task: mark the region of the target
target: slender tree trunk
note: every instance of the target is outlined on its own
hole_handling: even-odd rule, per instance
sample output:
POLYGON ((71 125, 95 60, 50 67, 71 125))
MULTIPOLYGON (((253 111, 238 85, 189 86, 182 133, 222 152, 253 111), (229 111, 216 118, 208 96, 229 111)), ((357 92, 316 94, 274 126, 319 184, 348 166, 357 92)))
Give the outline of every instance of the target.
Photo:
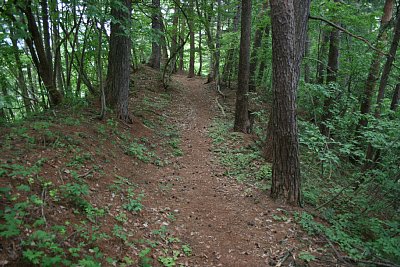
POLYGON ((13 47, 13 51, 17 69, 17 76, 18 86, 21 91, 22 98, 26 113, 28 114, 32 112, 32 108, 30 99, 27 86, 24 75, 23 70, 23 65, 21 60, 18 46, 17 41, 15 34, 14 29, 10 29, 11 35, 11 39, 13 47))
POLYGON ((390 108, 392 111, 396 111, 399 104, 400 94, 400 83, 398 83, 395 88, 392 99, 390 108))
POLYGON ((305 54, 306 60, 304 66, 304 81, 307 83, 311 83, 311 71, 308 57, 310 56, 311 41, 310 38, 309 34, 307 33, 306 41, 305 46, 305 54))
POLYGON ((267 59, 265 56, 264 52, 268 47, 268 41, 270 34, 270 25, 266 25, 264 29, 263 40, 264 45, 263 46, 263 56, 262 56, 258 72, 258 80, 262 81, 266 67, 267 63, 267 59))
POLYGON ((242 0, 241 30, 240 47, 239 59, 238 86, 236 96, 236 105, 235 114, 234 131, 246 133, 250 133, 251 128, 248 111, 248 98, 250 62, 250 46, 251 24, 251 0, 242 0))
MULTIPOLYGON (((256 30, 254 38, 253 46, 250 59, 250 77, 249 90, 250 92, 255 91, 256 87, 256 82, 257 84, 255 73, 256 75, 256 71, 258 60, 259 48, 261 47, 263 34, 264 32, 264 25, 260 25, 256 30)), ((265 15, 265 13, 268 6, 268 1, 267 1, 265 2, 264 2, 263 6, 258 16, 261 21, 265 15)))
POLYGON ((188 77, 191 78, 195 76, 195 71, 194 67, 195 63, 195 37, 194 30, 195 32, 194 25, 194 11, 193 13, 194 5, 193 0, 190 0, 190 15, 191 15, 189 24, 190 38, 190 55, 189 70, 188 77))
POLYGON ((49 94, 50 98, 50 104, 54 106, 59 104, 62 102, 63 98, 62 94, 56 89, 55 83, 53 79, 51 62, 49 62, 46 54, 41 35, 40 35, 32 10, 32 2, 33 1, 29 0, 23 10, 22 10, 26 16, 28 29, 31 35, 31 39, 27 38, 26 41, 29 47, 30 52, 39 74, 49 94))
POLYGON ((200 76, 202 75, 203 56, 202 49, 202 33, 200 28, 199 33, 199 43, 198 47, 199 63, 199 67, 197 75, 200 76))
MULTIPOLYGON (((181 47, 185 41, 185 23, 184 19, 181 18, 180 21, 180 26, 179 41, 181 47)), ((179 59, 178 70, 179 72, 183 72, 184 70, 184 54, 185 50, 183 46, 182 48, 179 52, 179 59)))
POLYGON ((271 0, 273 56, 273 103, 272 116, 273 132, 272 136, 273 146, 273 162, 271 196, 275 199, 282 198, 288 203, 295 205, 301 205, 301 195, 300 191, 301 183, 300 178, 299 145, 296 112, 296 92, 300 75, 300 65, 304 49, 310 0, 306 1, 284 0, 271 0))
POLYGON ((176 52, 178 45, 178 23, 179 19, 178 14, 178 8, 177 4, 175 4, 175 8, 173 18, 172 34, 171 51, 170 50, 171 57, 173 57, 171 61, 171 65, 172 73, 176 73, 177 69, 176 58, 176 52))
MULTIPOLYGON (((337 79, 337 74, 339 66, 339 53, 340 37, 340 33, 338 29, 334 28, 330 31, 330 35, 329 39, 330 41, 329 47, 328 62, 326 80, 326 84, 328 85, 331 83, 336 83, 337 79)), ((326 122, 330 120, 333 115, 330 109, 332 104, 335 98, 332 91, 331 93, 324 101, 324 110, 325 112, 322 117, 321 131, 325 136, 330 136, 330 131, 326 124, 326 122)), ((337 0, 334 1, 337 2, 337 0)))
MULTIPOLYGON (((168 61, 169 55, 168 57, 168 52, 167 45, 168 47, 166 36, 165 38, 166 32, 166 31, 163 18, 161 13, 161 33, 162 31, 161 39, 162 47, 161 45, 162 55, 162 62, 163 66, 165 66, 167 61, 168 61)), ((136 57, 135 53, 135 49, 133 49, 134 54, 136 57)))
POLYGON ((215 39, 215 60, 214 75, 216 83, 216 87, 219 88, 220 84, 220 55, 221 45, 220 41, 221 37, 221 14, 222 10, 221 5, 221 0, 217 0, 217 23, 215 39))
POLYGON ((321 30, 320 47, 318 53, 318 60, 317 67, 316 80, 317 84, 323 84, 325 75, 324 77, 325 64, 324 60, 328 50, 327 51, 328 45, 329 37, 328 33, 324 30, 321 30))
POLYGON ((49 20, 49 16, 48 5, 47 0, 41 0, 41 10, 42 14, 43 30, 44 44, 47 60, 51 67, 52 65, 52 61, 51 44, 50 46, 51 40, 50 33, 49 20))
POLYGON ((128 111, 129 98, 131 63, 131 41, 128 33, 123 29, 129 29, 131 18, 131 8, 132 4, 131 0, 120 0, 122 6, 112 7, 111 14, 115 19, 115 21, 111 23, 111 31, 109 52, 108 61, 107 81, 106 92, 106 101, 109 106, 116 109, 118 117, 124 121, 129 123, 133 123, 128 111))
POLYGON ((395 59, 396 54, 399 43, 400 37, 400 14, 399 14, 396 19, 396 23, 394 31, 394 33, 391 45, 387 59, 383 69, 380 81, 377 99, 377 106, 374 114, 376 118, 379 118, 381 113, 383 98, 384 100, 385 91, 388 81, 389 75, 391 71, 394 59, 395 59))
MULTIPOLYGON (((234 57, 236 49, 236 44, 232 43, 228 49, 223 70, 222 81, 224 83, 230 82, 231 76, 232 76, 232 72, 234 61, 234 57)), ((238 31, 240 18, 241 14, 241 7, 240 3, 238 3, 236 11, 235 17, 233 18, 232 33, 236 33, 238 31)))
POLYGON ((152 17, 152 25, 153 35, 152 48, 152 52, 149 63, 149 66, 153 68, 158 70, 160 69, 161 57, 160 35, 161 29, 161 19, 160 0, 152 0, 152 6, 153 10, 152 17))
MULTIPOLYGON (((363 96, 361 100, 361 106, 360 110, 363 115, 370 113, 372 100, 375 90, 376 85, 378 78, 380 67, 380 63, 382 56, 378 51, 374 51, 366 82, 363 96)), ((380 30, 383 30, 390 21, 392 16, 393 8, 394 4, 394 0, 386 0, 383 15, 381 19, 380 30)), ((387 37, 386 33, 382 33, 377 41, 377 47, 381 49, 386 46, 387 37)), ((363 127, 367 126, 368 122, 366 118, 362 118, 359 123, 359 127, 363 127)))

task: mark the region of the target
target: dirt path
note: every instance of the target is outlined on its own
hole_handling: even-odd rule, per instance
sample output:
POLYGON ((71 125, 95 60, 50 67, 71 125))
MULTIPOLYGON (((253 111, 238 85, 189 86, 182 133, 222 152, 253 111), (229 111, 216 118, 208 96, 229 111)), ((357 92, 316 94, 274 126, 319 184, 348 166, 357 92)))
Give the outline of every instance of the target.
POLYGON ((246 187, 222 175, 223 171, 218 164, 211 151, 211 141, 208 135, 208 128, 212 120, 219 112, 218 108, 215 104, 215 93, 204 85, 204 81, 200 79, 189 79, 184 76, 175 76, 176 81, 180 83, 183 88, 173 98, 171 117, 176 118, 176 122, 181 131, 182 147, 184 155, 175 162, 173 167, 162 168, 157 175, 159 183, 172 185, 167 193, 163 190, 158 190, 151 199, 153 206, 162 205, 176 212, 176 220, 169 227, 174 233, 193 248, 193 255, 188 262, 183 263, 187 266, 267 266, 276 264, 277 256, 281 256, 298 243, 294 240, 297 234, 296 225, 290 222, 278 222, 272 218, 272 214, 283 215, 278 207, 263 194, 255 192, 258 196, 256 202, 254 197, 248 197, 244 192, 246 187))

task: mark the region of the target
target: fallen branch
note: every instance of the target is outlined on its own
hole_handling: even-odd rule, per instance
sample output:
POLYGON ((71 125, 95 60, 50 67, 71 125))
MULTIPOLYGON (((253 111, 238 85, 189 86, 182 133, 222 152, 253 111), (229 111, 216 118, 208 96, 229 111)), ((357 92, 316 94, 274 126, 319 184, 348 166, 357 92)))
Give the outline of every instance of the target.
POLYGON ((226 114, 223 107, 222 106, 219 102, 218 99, 218 95, 215 100, 217 104, 217 105, 220 109, 224 117, 226 117, 226 114))

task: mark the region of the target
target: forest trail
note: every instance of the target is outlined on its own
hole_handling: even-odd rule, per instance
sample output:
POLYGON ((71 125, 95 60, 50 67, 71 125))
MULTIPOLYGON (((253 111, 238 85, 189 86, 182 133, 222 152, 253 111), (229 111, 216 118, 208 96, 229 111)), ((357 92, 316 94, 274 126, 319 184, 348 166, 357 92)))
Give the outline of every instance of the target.
POLYGON ((146 196, 149 205, 157 209, 160 205, 176 212, 176 219, 168 228, 173 229, 174 233, 193 248, 193 255, 182 264, 189 266, 265 266, 278 264, 280 257, 291 251, 295 256, 296 248, 299 244, 296 240, 299 234, 297 230, 298 226, 289 220, 285 222, 274 220, 273 216, 282 216, 282 209, 270 200, 265 193, 258 192, 223 175, 224 170, 218 165, 218 160, 214 157, 211 147, 211 140, 208 136, 208 129, 213 119, 220 112, 215 102, 216 93, 205 84, 203 79, 197 78, 189 79, 182 75, 174 77, 182 89, 174 93, 170 112, 181 132, 183 156, 178 158, 173 168, 167 167, 159 169, 159 173, 149 177, 158 177, 158 183, 171 185, 167 195, 163 194, 162 190, 146 196))

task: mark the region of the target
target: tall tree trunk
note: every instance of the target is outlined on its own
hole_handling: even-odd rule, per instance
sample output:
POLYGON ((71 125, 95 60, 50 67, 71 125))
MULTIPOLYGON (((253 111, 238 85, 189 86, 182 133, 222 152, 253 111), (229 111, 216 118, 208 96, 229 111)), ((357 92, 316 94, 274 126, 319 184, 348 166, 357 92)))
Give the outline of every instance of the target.
POLYGON ((304 64, 304 81, 307 83, 311 83, 311 71, 308 57, 310 56, 311 41, 310 38, 309 34, 307 33, 306 41, 305 46, 305 50, 304 54, 306 58, 306 62, 304 64))
MULTIPOLYGON (((234 63, 234 59, 236 48, 236 44, 232 43, 229 48, 227 52, 227 53, 223 70, 222 78, 222 82, 225 83, 229 82, 229 88, 230 86, 230 80, 232 75, 232 71, 234 63)), ((240 18, 241 14, 241 6, 239 2, 236 9, 236 13, 234 19, 233 17, 232 33, 236 33, 238 31, 240 18)))
POLYGON ((215 64, 214 75, 216 83, 216 87, 219 88, 220 84, 220 59, 221 41, 220 43, 221 35, 221 15, 222 9, 221 5, 221 0, 217 0, 217 23, 215 39, 215 64))
MULTIPOLYGON (((264 25, 260 25, 256 30, 254 38, 253 46, 250 59, 250 77, 249 90, 250 92, 255 91, 256 87, 256 79, 255 75, 258 61, 259 48, 261 47, 262 39, 264 31, 264 25)), ((268 1, 265 1, 261 10, 258 16, 258 17, 261 21, 262 19, 265 15, 266 10, 268 6, 268 1)))
POLYGON ((301 205, 301 200, 300 188, 301 182, 300 178, 299 145, 296 112, 296 92, 300 75, 300 65, 304 49, 310 0, 304 1, 287 0, 283 1, 279 0, 271 0, 272 28, 273 58, 273 107, 271 116, 273 127, 272 139, 273 145, 273 163, 271 196, 275 199, 282 198, 288 203, 295 205, 301 205))
POLYGON ((160 69, 161 59, 160 33, 161 31, 161 19, 160 0, 152 0, 152 27, 153 35, 152 48, 152 52, 149 63, 149 66, 153 68, 158 70, 160 69))
POLYGON ((107 81, 106 92, 106 101, 109 106, 115 108, 119 118, 128 123, 132 123, 128 110, 131 62, 131 41, 128 33, 123 29, 129 29, 131 18, 131 8, 132 4, 131 0, 119 0, 121 6, 116 5, 111 9, 111 14, 115 19, 111 24, 111 28, 110 43, 108 61, 107 81))
POLYGON ((23 65, 21 60, 18 46, 17 42, 18 42, 15 35, 14 29, 10 29, 11 35, 11 39, 13 47, 13 51, 16 65, 17 69, 17 76, 18 86, 21 91, 21 93, 23 100, 25 110, 27 114, 31 113, 32 112, 32 108, 30 99, 27 86, 24 75, 23 70, 23 65))
POLYGON ((242 0, 241 30, 240 44, 238 80, 238 86, 236 96, 236 105, 235 114, 234 131, 248 133, 251 131, 251 128, 248 111, 248 90, 249 86, 250 54, 250 46, 251 24, 251 0, 242 0))
MULTIPOLYGON (((337 74, 339 66, 339 55, 340 37, 340 33, 338 29, 332 27, 330 34, 329 43, 328 65, 327 67, 326 84, 328 85, 331 83, 336 83, 337 79, 337 74)), ((330 120, 333 115, 330 109, 333 102, 335 98, 332 94, 334 92, 330 92, 332 93, 324 100, 324 110, 325 112, 322 117, 321 131, 325 136, 329 136, 330 134, 329 128, 327 127, 326 122, 330 120)), ((336 3, 339 0, 335 0, 336 3)))
POLYGON ((32 1, 28 0, 25 6, 22 10, 26 16, 27 20, 28 28, 30 34, 30 38, 25 39, 28 46, 32 57, 38 71, 39 75, 43 82, 48 92, 50 99, 50 104, 54 106, 59 104, 62 102, 63 98, 62 94, 57 89, 53 77, 51 62, 49 62, 45 50, 41 36, 32 11, 32 1))
POLYGON ((392 111, 396 111, 399 103, 400 95, 400 83, 398 83, 395 88, 392 99, 390 108, 392 111))
POLYGON ((171 61, 171 65, 172 73, 176 73, 177 69, 176 59, 177 57, 176 52, 178 45, 178 24, 179 20, 178 13, 178 6, 179 5, 175 4, 175 8, 173 17, 172 34, 171 49, 170 53, 171 57, 173 57, 171 61))
MULTIPOLYGON (((185 24, 184 19, 181 18, 180 20, 180 24, 179 41, 181 47, 185 41, 185 24)), ((179 72, 183 72, 184 70, 184 54, 185 50, 183 46, 182 48, 179 52, 179 59, 178 70, 179 72)))
POLYGON ((195 63, 195 37, 194 30, 195 32, 194 25, 194 11, 193 13, 194 5, 193 0, 190 0, 190 19, 189 25, 190 37, 190 57, 189 68, 188 77, 191 78, 195 76, 195 71, 194 67, 195 63))
POLYGON ((324 77, 325 64, 324 60, 327 53, 328 43, 329 39, 329 35, 325 30, 321 30, 319 47, 317 68, 316 79, 317 84, 323 84, 325 75, 324 77))
POLYGON ((391 45, 387 59, 383 69, 380 81, 378 93, 377 98, 377 105, 374 116, 379 119, 381 112, 383 99, 385 94, 385 90, 387 85, 388 80, 396 54, 399 43, 400 37, 400 14, 398 14, 394 31, 394 33, 391 45))
MULTIPOLYGON (((379 52, 375 51, 374 52, 369 70, 367 79, 365 85, 364 92, 363 96, 361 100, 361 106, 360 110, 361 114, 365 115, 370 113, 371 108, 372 98, 374 94, 376 85, 378 78, 380 67, 380 63, 382 56, 379 52)), ((394 0, 386 0, 383 15, 381 19, 380 30, 381 32, 390 21, 392 17, 393 8, 394 4, 394 0)), ((386 44, 387 38, 386 33, 382 33, 378 38, 377 43, 377 48, 384 48, 386 44)), ((359 127, 363 127, 367 126, 368 122, 366 118, 362 118, 359 122, 359 127)))
MULTIPOLYGON (((262 56, 261 60, 258 72, 258 80, 262 81, 266 67, 267 63, 268 65, 267 59, 263 53, 263 58, 262 56)), ((268 46, 268 41, 270 34, 270 25, 266 25, 264 29, 263 40, 264 45, 263 46, 264 52, 265 50, 268 46)))
POLYGON ((202 75, 203 56, 202 49, 202 33, 200 28, 199 33, 199 38, 198 47, 199 63, 199 67, 197 75, 200 76, 202 75))
POLYGON ((47 60, 49 62, 50 66, 52 66, 52 62, 51 43, 50 31, 49 22, 49 16, 48 5, 47 0, 42 0, 40 1, 41 5, 42 18, 43 26, 43 30, 44 44, 47 60))

